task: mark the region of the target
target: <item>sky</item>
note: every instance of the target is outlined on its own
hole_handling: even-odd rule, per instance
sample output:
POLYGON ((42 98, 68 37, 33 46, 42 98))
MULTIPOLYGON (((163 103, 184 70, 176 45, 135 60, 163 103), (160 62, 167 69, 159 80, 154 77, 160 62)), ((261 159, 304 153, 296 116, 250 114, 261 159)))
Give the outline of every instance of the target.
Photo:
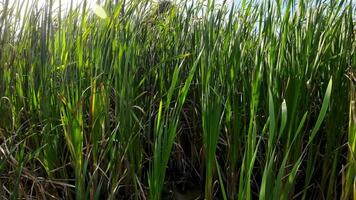
MULTIPOLYGON (((20 12, 20 19, 24 19, 26 14, 26 5, 32 6, 36 2, 38 3, 39 7, 41 7, 46 4, 45 3, 51 1, 49 0, 9 0, 8 2, 10 3, 10 7, 12 7, 12 5, 19 5, 21 9, 20 12)), ((61 12, 66 12, 69 8, 71 1, 73 1, 74 6, 81 4, 84 0, 53 0, 53 4, 54 3, 52 8, 58 11, 57 9, 59 8, 59 3, 61 3, 61 12)), ((89 10, 93 10, 96 5, 97 0, 87 0, 87 7, 89 10)), ((7 0, 0 0, 0 12, 3 8, 3 6, 7 0)), ((228 7, 231 6, 233 1, 240 1, 238 0, 226 0, 228 7)), ((225 0, 215 0, 216 4, 223 4, 221 3, 225 0)), ((187 0, 190 1, 208 1, 206 0, 187 0)), ((151 0, 154 2, 158 2, 161 0, 151 0)), ((170 0, 173 1, 183 1, 181 0, 170 0)), ((99 0, 101 2, 105 0, 99 0)), ((127 0, 125 1, 129 1, 131 0, 127 0)))
MULTIPOLYGON (((54 0, 54 7, 58 7, 59 3, 59 1, 61 1, 62 7, 64 8, 70 5, 71 0, 58 0, 54 0)), ((40 5, 44 5, 46 1, 50 1, 48 0, 26 0, 24 1, 29 1, 31 3, 37 1, 40 5)), ((91 8, 94 6, 97 0, 87 0, 88 3, 91 8)), ((73 3, 78 5, 79 4, 84 0, 73 0, 73 3)), ((224 0, 215 0, 217 4, 221 4, 224 0)), ((231 5, 234 0, 227 0, 227 4, 230 5, 231 5)), ((0 2, 3 1, 5 0, 0 0, 0 2)), ((157 1, 159 0, 155 0, 153 1, 157 1)), ((193 1, 195 0, 191 0, 193 1)))
MULTIPOLYGON (((69 9, 71 1, 73 1, 74 6, 81 4, 84 0, 53 0, 53 7, 51 7, 55 9, 59 8, 59 3, 61 3, 61 11, 64 12, 69 9)), ((40 7, 46 4, 45 3, 51 1, 49 0, 9 0, 10 4, 20 2, 20 4, 24 3, 24 5, 28 3, 30 3, 27 5, 33 5, 36 1, 40 7)), ((89 10, 93 10, 98 0, 87 0, 87 7, 89 10)), ((226 0, 227 6, 231 6, 233 1, 240 1, 238 0, 226 0)), ((21 13, 21 17, 22 19, 25 14, 25 9, 22 9, 20 13, 21 13)), ((222 4, 224 0, 215 0, 216 4, 222 4)), ((0 0, 0 11, 2 8, 2 4, 7 0, 0 0)), ((188 0, 191 1, 208 1, 206 0, 188 0)), ((154 2, 158 2, 161 0, 151 0, 154 2)), ((102 2, 105 0, 100 0, 98 1, 102 2)), ((20 7, 23 8, 27 6, 23 6, 22 6, 20 7)), ((131 0, 127 0, 125 1, 129 1, 131 0)), ((174 1, 176 0, 172 0, 170 1, 174 1)), ((179 1, 181 0, 177 0, 175 1, 179 1)))

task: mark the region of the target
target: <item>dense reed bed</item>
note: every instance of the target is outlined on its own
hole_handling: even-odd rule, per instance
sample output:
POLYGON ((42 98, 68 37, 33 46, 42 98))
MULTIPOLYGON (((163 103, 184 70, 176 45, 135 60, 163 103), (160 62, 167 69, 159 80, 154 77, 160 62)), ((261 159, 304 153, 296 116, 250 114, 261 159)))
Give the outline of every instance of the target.
POLYGON ((107 1, 91 10, 85 0, 80 6, 71 5, 65 13, 50 0, 42 7, 27 1, 1 0, 0 12, 0 199, 197 199, 349 199, 356 198, 356 104, 356 53, 356 27, 353 0, 270 0, 242 1, 229 8, 212 0, 200 1, 161 2, 157 3, 146 0, 126 0, 107 1))

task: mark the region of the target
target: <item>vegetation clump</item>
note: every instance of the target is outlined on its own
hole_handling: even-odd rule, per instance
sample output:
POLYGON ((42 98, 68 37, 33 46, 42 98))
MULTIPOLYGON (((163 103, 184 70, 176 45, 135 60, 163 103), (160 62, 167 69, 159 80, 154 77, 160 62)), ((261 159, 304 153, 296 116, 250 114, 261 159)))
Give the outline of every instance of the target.
POLYGON ((243 0, 228 7, 227 0, 220 4, 213 0, 201 1, 182 0, 178 1, 125 0, 107 1, 90 9, 86 0, 78 6, 71 4, 66 12, 52 0, 41 6, 31 0, 0 1, 0 199, 200 199, 327 199, 356 199, 356 103, 355 69, 356 65, 356 34, 354 0, 243 0))

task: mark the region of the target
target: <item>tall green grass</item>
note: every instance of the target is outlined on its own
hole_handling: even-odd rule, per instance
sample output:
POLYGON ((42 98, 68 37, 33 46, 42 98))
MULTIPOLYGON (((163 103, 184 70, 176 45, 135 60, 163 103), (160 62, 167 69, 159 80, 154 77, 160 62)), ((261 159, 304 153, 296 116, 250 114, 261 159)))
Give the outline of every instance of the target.
POLYGON ((85 0, 79 6, 72 2, 66 11, 50 0, 43 5, 28 0, 20 1, 2 0, 0 7, 0 198, 81 199, 324 199, 355 199, 355 101, 356 33, 355 10, 352 0, 323 1, 319 0, 243 0, 228 7, 227 1, 160 1, 122 0, 106 1, 92 9, 85 0))

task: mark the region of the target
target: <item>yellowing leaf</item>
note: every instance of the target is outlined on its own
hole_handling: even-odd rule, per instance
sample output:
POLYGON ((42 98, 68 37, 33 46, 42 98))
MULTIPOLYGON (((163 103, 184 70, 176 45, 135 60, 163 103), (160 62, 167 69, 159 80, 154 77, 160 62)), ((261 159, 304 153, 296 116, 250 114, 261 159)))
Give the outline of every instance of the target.
POLYGON ((103 19, 106 19, 107 17, 106 11, 101 6, 97 4, 95 4, 93 8, 93 12, 99 17, 103 19))

